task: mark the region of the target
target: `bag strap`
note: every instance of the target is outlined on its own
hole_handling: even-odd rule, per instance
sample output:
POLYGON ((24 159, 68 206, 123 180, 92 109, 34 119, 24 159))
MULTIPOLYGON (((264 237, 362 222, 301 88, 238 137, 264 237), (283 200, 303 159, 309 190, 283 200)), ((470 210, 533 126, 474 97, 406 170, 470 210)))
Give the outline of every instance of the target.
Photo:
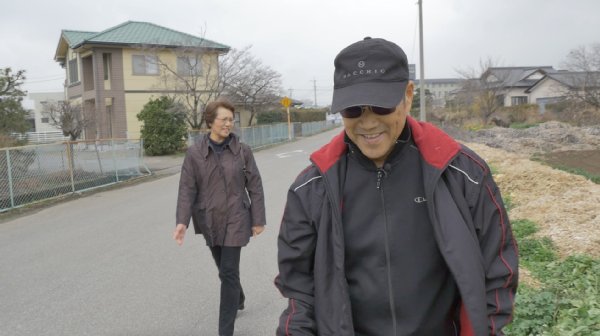
POLYGON ((246 173, 246 160, 244 151, 244 147, 242 143, 240 141, 241 152, 242 156, 243 168, 244 173, 246 173))
POLYGON ((248 179, 246 165, 246 161, 243 143, 240 142, 241 151, 243 166, 242 170, 244 175, 244 188, 246 188, 248 183, 248 179))

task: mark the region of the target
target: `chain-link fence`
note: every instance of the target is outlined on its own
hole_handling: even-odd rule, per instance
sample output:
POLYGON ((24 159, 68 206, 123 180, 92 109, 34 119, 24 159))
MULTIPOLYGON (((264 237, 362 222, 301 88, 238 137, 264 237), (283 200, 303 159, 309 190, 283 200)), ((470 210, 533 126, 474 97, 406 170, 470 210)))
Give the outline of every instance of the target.
POLYGON ((150 174, 149 169, 143 164, 143 148, 141 140, 122 139, 124 140, 106 140, 67 142, 59 144, 29 146, 14 148, 0 149, 0 211, 2 211, 38 201, 66 194, 124 181, 131 178, 150 174))

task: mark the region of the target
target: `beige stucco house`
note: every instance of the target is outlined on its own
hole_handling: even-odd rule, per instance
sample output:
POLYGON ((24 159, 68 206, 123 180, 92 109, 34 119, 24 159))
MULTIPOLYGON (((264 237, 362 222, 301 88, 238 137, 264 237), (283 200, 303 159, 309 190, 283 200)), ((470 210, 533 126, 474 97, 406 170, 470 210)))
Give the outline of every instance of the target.
MULTIPOLYGON (((150 98, 157 98, 166 94, 172 95, 183 94, 185 89, 165 82, 165 66, 176 70, 178 74, 184 74, 190 71, 190 61, 198 65, 193 71, 205 77, 205 84, 218 75, 218 58, 229 51, 229 46, 146 22, 129 21, 100 32, 62 30, 54 58, 66 70, 65 94, 67 100, 83 106, 86 116, 93 119, 93 125, 85 130, 85 139, 128 138, 140 138, 140 124, 136 116, 150 98)), ((198 86, 197 90, 207 90, 208 86, 198 86)))

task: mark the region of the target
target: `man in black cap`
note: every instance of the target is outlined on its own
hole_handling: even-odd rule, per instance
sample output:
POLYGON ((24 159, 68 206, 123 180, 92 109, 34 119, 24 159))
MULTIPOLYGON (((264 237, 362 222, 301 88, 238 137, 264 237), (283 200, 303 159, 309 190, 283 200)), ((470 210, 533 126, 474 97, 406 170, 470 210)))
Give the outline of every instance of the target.
POLYGON ((420 335, 442 336, 451 335, 502 335, 502 329, 511 319, 518 278, 518 253, 500 193, 485 160, 431 124, 416 121, 409 116, 415 85, 408 79, 408 61, 400 46, 383 39, 366 38, 343 49, 335 58, 334 87, 332 111, 342 113, 345 131, 311 155, 311 165, 300 174, 290 188, 278 239, 279 274, 274 282, 289 303, 280 318, 277 335, 420 335))

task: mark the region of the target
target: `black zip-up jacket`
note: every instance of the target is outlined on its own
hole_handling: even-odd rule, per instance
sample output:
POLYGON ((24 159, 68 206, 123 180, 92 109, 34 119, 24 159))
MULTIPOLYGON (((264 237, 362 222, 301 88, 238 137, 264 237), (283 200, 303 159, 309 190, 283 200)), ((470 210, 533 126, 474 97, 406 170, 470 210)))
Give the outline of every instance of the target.
MULTIPOLYGON (((429 215, 439 249, 456 282, 461 298, 459 327, 461 336, 503 335, 501 329, 511 320, 518 279, 518 252, 499 190, 486 163, 474 152, 454 140, 433 125, 416 121, 408 116, 407 122, 423 160, 423 180, 429 215)), ((290 188, 278 239, 279 274, 275 280, 276 285, 289 302, 280 318, 277 335, 306 335, 337 336, 354 335, 351 306, 345 274, 344 238, 341 219, 343 183, 353 183, 344 179, 348 148, 343 132, 311 156, 312 165, 302 172, 290 188)))

